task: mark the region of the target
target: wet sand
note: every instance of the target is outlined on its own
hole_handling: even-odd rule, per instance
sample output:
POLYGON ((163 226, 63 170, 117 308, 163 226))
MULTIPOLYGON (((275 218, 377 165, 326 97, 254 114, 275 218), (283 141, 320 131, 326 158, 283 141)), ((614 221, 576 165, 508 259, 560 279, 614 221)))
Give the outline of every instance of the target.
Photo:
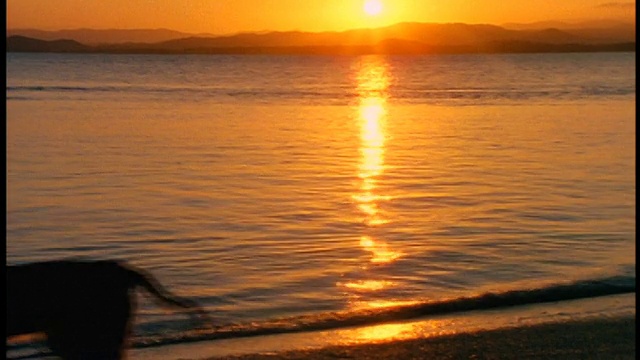
POLYGON ((276 353, 253 354, 207 358, 210 360, 307 359, 313 360, 324 359, 510 359, 635 359, 635 317, 610 318, 546 324, 427 338, 397 341, 384 343, 329 347, 317 350, 299 350, 276 353))

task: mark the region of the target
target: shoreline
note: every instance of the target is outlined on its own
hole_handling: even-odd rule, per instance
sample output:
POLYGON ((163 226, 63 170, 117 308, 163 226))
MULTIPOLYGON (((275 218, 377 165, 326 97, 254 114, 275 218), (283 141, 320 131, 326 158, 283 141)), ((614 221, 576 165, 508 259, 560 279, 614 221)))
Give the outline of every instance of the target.
POLYGON ((468 359, 475 354, 476 358, 499 359, 519 358, 519 354, 531 354, 530 359, 562 359, 574 353, 574 358, 631 359, 635 353, 635 293, 550 303, 530 305, 499 309, 465 312, 440 316, 434 316, 404 321, 340 328, 330 330, 258 336, 187 343, 140 349, 130 349, 129 356, 130 360, 188 360, 323 359, 468 359), (465 348, 476 353, 460 353, 465 348))
POLYGON ((224 356, 203 358, 207 360, 264 360, 271 359, 296 360, 309 359, 313 360, 336 359, 558 359, 635 359, 635 316, 631 317, 607 318, 549 323, 449 335, 369 344, 334 346, 318 349, 224 356))

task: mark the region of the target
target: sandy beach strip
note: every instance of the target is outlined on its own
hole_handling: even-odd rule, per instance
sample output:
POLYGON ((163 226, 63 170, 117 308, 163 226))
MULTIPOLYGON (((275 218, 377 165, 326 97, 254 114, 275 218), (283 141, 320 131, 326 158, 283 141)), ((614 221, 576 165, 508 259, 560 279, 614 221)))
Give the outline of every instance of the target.
POLYGON ((344 346, 334 346, 321 349, 288 351, 277 353, 249 354, 207 358, 210 360, 307 359, 311 360, 330 359, 517 359, 635 359, 635 317, 604 318, 534 325, 426 338, 379 343, 344 346))

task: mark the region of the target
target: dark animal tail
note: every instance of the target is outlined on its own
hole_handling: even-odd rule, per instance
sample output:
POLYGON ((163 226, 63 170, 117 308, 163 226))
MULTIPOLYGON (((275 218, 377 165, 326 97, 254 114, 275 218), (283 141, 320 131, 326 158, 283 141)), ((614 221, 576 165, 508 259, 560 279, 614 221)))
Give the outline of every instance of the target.
POLYGON ((163 287, 153 276, 138 269, 133 269, 130 267, 126 267, 131 288, 138 286, 143 287, 148 292, 153 295, 155 299, 162 303, 172 306, 182 308, 188 310, 190 314, 198 318, 201 323, 206 324, 210 319, 209 314, 199 305, 195 302, 191 300, 183 298, 173 294, 163 287))

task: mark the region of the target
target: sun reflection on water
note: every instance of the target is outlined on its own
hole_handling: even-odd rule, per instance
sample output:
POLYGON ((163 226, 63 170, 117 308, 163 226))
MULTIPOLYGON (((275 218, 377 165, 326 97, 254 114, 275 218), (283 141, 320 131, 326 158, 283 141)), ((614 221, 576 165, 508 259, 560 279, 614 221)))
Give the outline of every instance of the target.
POLYGON ((368 342, 374 342, 384 340, 391 340, 408 339, 417 337, 415 333, 413 324, 401 324, 386 324, 364 328, 357 333, 357 339, 364 340, 368 342))
MULTIPOLYGON (((362 63, 357 75, 357 89, 359 96, 359 113, 361 146, 360 147, 361 160, 358 175, 361 181, 358 192, 352 196, 364 216, 363 221, 368 227, 375 227, 387 224, 391 221, 380 208, 381 203, 390 199, 390 197, 379 193, 377 187, 377 183, 385 168, 384 160, 386 136, 385 132, 386 120, 386 106, 387 90, 389 82, 388 67, 383 58, 375 57, 362 58, 362 63)), ((386 263, 391 262, 400 257, 400 253, 389 248, 386 242, 375 238, 370 234, 362 234, 360 244, 363 249, 372 253, 371 263, 386 263)))
POLYGON ((364 281, 351 282, 344 284, 345 287, 361 291, 373 291, 383 289, 393 284, 392 282, 383 280, 362 280, 364 281))
POLYGON ((394 261, 402 255, 399 252, 391 250, 387 244, 382 241, 376 241, 372 238, 365 235, 361 237, 360 244, 364 249, 372 253, 371 263, 388 263, 394 261))
POLYGON ((352 329, 342 330, 338 332, 342 344, 347 345, 366 343, 381 343, 391 341, 405 340, 419 338, 425 338, 450 334, 455 334, 456 321, 440 319, 439 320, 431 319, 429 320, 422 320, 411 322, 407 322, 384 324, 352 329))
MULTIPOLYGON (((392 221, 384 210, 384 202, 391 200, 390 196, 381 193, 379 184, 383 179, 385 168, 385 158, 387 109, 386 104, 389 79, 388 66, 382 57, 364 57, 361 61, 356 77, 359 102, 357 111, 360 130, 360 161, 357 171, 359 181, 357 191, 351 196, 362 217, 362 221, 366 226, 359 239, 359 246, 371 255, 364 267, 391 264, 403 255, 392 247, 381 236, 384 226, 392 221)), ((391 299, 384 299, 384 292, 397 286, 394 281, 374 277, 369 274, 369 278, 354 280, 337 284, 350 294, 352 308, 362 310, 406 305, 408 303, 391 299)))

